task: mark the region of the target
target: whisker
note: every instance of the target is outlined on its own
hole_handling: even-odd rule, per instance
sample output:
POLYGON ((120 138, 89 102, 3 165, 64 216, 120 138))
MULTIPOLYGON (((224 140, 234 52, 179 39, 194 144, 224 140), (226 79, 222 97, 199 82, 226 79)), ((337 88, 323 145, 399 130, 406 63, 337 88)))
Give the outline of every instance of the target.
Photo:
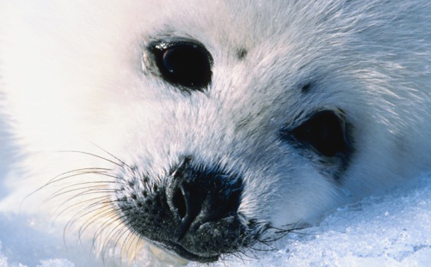
POLYGON ((118 177, 107 172, 91 171, 85 172, 81 171, 83 172, 79 172, 67 175, 68 176, 57 177, 56 180, 53 180, 46 184, 45 186, 47 186, 51 185, 55 183, 59 183, 59 182, 67 180, 71 178, 79 176, 84 175, 94 174, 106 177, 108 177, 116 179, 118 177))
MULTIPOLYGON (((81 226, 78 231, 78 235, 81 236, 82 236, 85 231, 94 224, 98 221, 105 219, 113 218, 113 216, 110 216, 115 212, 113 212, 111 207, 108 206, 98 211, 97 215, 93 216, 92 218, 88 220, 83 224, 81 226)), ((109 220, 108 221, 103 223, 102 226, 106 223, 111 223, 109 220)))
POLYGON ((123 167, 123 165, 121 161, 119 163, 109 159, 93 153, 81 151, 75 150, 65 150, 61 151, 57 151, 60 153, 76 153, 85 155, 100 159, 113 164, 119 167, 123 167))
MULTIPOLYGON (((114 222, 118 222, 118 225, 117 225, 112 229, 110 231, 106 236, 111 238, 108 239, 112 239, 110 236, 112 236, 112 234, 117 228, 121 226, 121 220, 122 216, 118 216, 118 214, 113 210, 111 210, 111 214, 112 214, 111 218, 101 225, 98 230, 94 233, 93 238, 94 242, 95 241, 100 238, 99 237, 108 227, 108 226, 114 222)), ((102 244, 104 248, 106 245, 106 244, 102 244)))
MULTIPOLYGON (((54 177, 45 184, 42 186, 38 188, 23 198, 20 204, 20 208, 22 208, 23 203, 29 198, 40 191, 49 186, 62 180, 76 176, 86 174, 99 174, 104 175, 104 173, 99 171, 102 171, 100 170, 106 171, 110 171, 110 169, 104 168, 81 168, 83 169, 78 169, 65 172, 58 175, 54 177), (59 178, 67 174, 71 174, 63 178, 59 178), (75 173, 73 172, 80 172, 77 174, 72 174, 70 173, 75 173)), ((119 178, 117 177, 112 177, 115 178, 119 178)))
POLYGON ((93 158, 95 162, 112 167, 94 167, 78 168, 60 173, 52 178, 47 180, 47 182, 28 195, 22 200, 21 205, 36 193, 49 189, 45 202, 56 200, 58 203, 54 210, 53 223, 67 216, 63 229, 63 241, 67 248, 67 240, 72 231, 77 233, 77 240, 81 242, 91 234, 93 239, 92 249, 96 249, 101 253, 103 258, 111 252, 107 249, 113 248, 114 256, 117 252, 132 254, 136 254, 136 249, 141 241, 140 237, 131 231, 124 223, 127 219, 125 215, 120 215, 117 211, 114 205, 119 200, 112 200, 111 197, 116 191, 114 186, 120 181, 127 182, 124 177, 120 175, 116 175, 116 169, 136 171, 136 167, 132 167, 112 153, 95 144, 92 144, 105 153, 100 154, 76 150, 68 150, 56 151, 60 153, 71 153, 83 155, 83 157, 93 158))
POLYGON ((129 168, 133 168, 124 162, 124 161, 117 157, 112 153, 108 151, 100 146, 96 144, 91 142, 92 144, 110 156, 116 160, 123 165, 129 168))
POLYGON ((89 186, 85 186, 86 184, 88 185, 96 182, 89 182, 87 183, 77 184, 75 185, 69 186, 73 188, 64 188, 55 193, 48 198, 47 201, 49 201, 64 195, 72 194, 73 192, 77 192, 81 191, 80 193, 76 194, 72 197, 69 199, 72 200, 77 197, 82 196, 88 195, 89 193, 100 194, 110 193, 115 192, 115 189, 111 189, 104 186, 106 182, 89 186))
MULTIPOLYGON (((122 255, 124 254, 128 256, 131 254, 129 254, 133 244, 135 241, 139 241, 139 237, 132 232, 130 231, 129 230, 126 238, 124 244, 128 244, 127 245, 122 247, 121 249, 121 253, 122 255)), ((136 244, 137 246, 137 243, 136 244)))
MULTIPOLYGON (((81 205, 88 202, 97 201, 99 202, 95 202, 91 205, 95 204, 99 204, 102 205, 109 204, 110 202, 109 200, 105 201, 98 201, 99 200, 106 200, 106 197, 104 196, 100 196, 90 199, 88 199, 72 204, 60 211, 59 209, 62 207, 59 207, 55 212, 57 215, 54 220, 55 221, 59 217, 65 212, 73 208, 81 205)), ((66 201, 62 204, 64 205, 71 201, 70 200, 70 199, 66 201)), ((76 197, 75 195, 74 198, 76 197)))
MULTIPOLYGON (((97 225, 98 221, 105 220, 106 220, 111 223, 113 223, 110 221, 115 219, 115 215, 114 212, 107 207, 105 208, 100 210, 96 212, 97 211, 94 211, 97 216, 97 218, 93 218, 86 221, 84 229, 82 225, 77 231, 78 231, 78 240, 82 240, 82 238, 86 230, 90 227, 94 225, 97 225)), ((108 225, 109 225, 109 223, 105 224, 108 225)))
MULTIPOLYGON (((105 258, 106 250, 111 246, 108 246, 109 242, 113 242, 113 237, 112 233, 121 230, 128 231, 122 227, 121 222, 118 218, 118 215, 112 210, 111 213, 107 213, 106 218, 107 220, 101 225, 97 229, 93 236, 92 249, 99 251, 103 259, 105 258), (105 239, 101 237, 108 228, 113 228, 107 233, 105 239), (102 243, 98 244, 95 242, 102 240, 104 241, 102 243)), ((113 254, 115 255, 116 246, 118 245, 116 240, 113 245, 113 254)))
POLYGON ((82 218, 90 214, 99 210, 102 205, 99 203, 92 203, 79 211, 67 222, 65 226, 65 230, 70 228, 79 218, 82 218))
MULTIPOLYGON (((119 222, 117 226, 112 229, 111 230, 108 234, 102 245, 103 249, 102 250, 103 254, 105 254, 108 247, 108 242, 113 242, 113 252, 117 251, 117 249, 119 242, 124 235, 130 231, 121 223, 121 219, 117 217, 116 221, 119 222)), ((126 243, 127 237, 126 237, 124 242, 122 244, 126 243)), ((102 233, 98 233, 99 236, 102 233)))
MULTIPOLYGON (((104 173, 101 171, 105 171, 108 172, 112 170, 108 168, 100 168, 94 167, 92 168, 84 168, 76 169, 65 172, 62 173, 56 176, 49 181, 43 186, 39 189, 41 189, 52 183, 54 183, 58 181, 60 181, 63 179, 59 179, 60 177, 74 173, 78 173, 79 174, 84 173, 82 174, 91 173, 99 174, 104 173)), ((64 178, 66 178, 71 176, 67 176, 64 178)))

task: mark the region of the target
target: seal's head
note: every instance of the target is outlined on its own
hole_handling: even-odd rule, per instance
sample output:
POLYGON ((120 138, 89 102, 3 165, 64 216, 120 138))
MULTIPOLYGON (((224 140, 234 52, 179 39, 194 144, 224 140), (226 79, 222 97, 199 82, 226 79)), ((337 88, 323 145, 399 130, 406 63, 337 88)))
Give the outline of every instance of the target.
POLYGON ((134 233, 188 259, 204 262, 217 260, 220 255, 243 251, 282 232, 287 232, 314 218, 350 194, 357 195, 381 184, 392 172, 385 167, 403 158, 402 154, 387 156, 389 152, 399 149, 394 141, 404 136, 399 129, 399 117, 381 107, 404 92, 391 93, 369 74, 381 70, 377 65, 364 64, 360 57, 373 58, 380 54, 355 43, 360 28, 363 40, 377 37, 371 32, 366 32, 366 27, 353 22, 352 18, 361 15, 356 4, 348 2, 316 2, 311 5, 281 2, 276 4, 266 4, 257 9, 245 8, 249 4, 229 3, 216 8, 229 8, 221 13, 235 14, 241 10, 240 16, 206 14, 204 18, 167 18, 161 26, 152 28, 145 37, 142 47, 142 76, 146 94, 158 96, 145 103, 156 115, 146 117, 145 134, 140 134, 141 138, 135 157, 121 165, 116 174, 116 185, 112 202, 119 216, 134 233), (375 162, 378 158, 382 166, 376 169, 375 162), (347 23, 356 27, 340 29, 347 23), (262 17, 261 12, 272 15, 262 17))
POLYGON ((162 97, 149 105, 156 106, 158 119, 147 117, 149 135, 142 140, 143 150, 130 162, 125 162, 117 172, 115 192, 112 203, 126 225, 136 234, 174 252, 187 259, 205 262, 217 260, 221 254, 238 252, 268 238, 269 233, 288 231, 334 204, 334 196, 354 153, 353 127, 343 110, 347 105, 336 101, 333 95, 337 88, 323 90, 326 77, 316 72, 303 74, 313 70, 304 63, 293 62, 285 46, 288 37, 272 37, 278 52, 262 53, 270 48, 261 43, 245 43, 233 49, 226 47, 218 40, 201 39, 183 36, 179 33, 153 35, 143 47, 142 72, 147 88, 157 88, 162 97), (307 79, 291 77, 294 68, 304 68, 298 71, 307 79))
MULTIPOLYGON (((33 178, 39 185, 46 183, 50 173, 58 174, 74 168, 76 172, 66 173, 50 185, 63 187, 59 194, 67 192, 74 194, 62 215, 85 220, 82 229, 93 223, 102 222, 95 236, 102 237, 103 229, 110 239, 148 240, 187 259, 205 262, 216 261, 221 255, 245 251, 260 242, 265 243, 308 222, 351 196, 357 197, 395 182, 429 160, 430 108, 429 86, 430 34, 429 27, 431 4, 424 0, 398 1, 342 1, 322 0, 308 1, 176 0, 110 1, 110 5, 100 6, 88 1, 63 3, 52 10, 45 24, 31 23, 45 17, 26 13, 16 27, 26 33, 19 35, 5 27, 1 29, 13 44, 0 44, 3 68, 2 79, 6 105, 16 121, 15 127, 27 152, 71 149, 94 155, 87 141, 96 144, 115 156, 104 160, 96 156, 78 160, 67 157, 41 160, 46 168, 33 178), (79 204, 86 206, 74 216, 71 210, 79 204)), ((26 166, 37 171, 40 162, 30 158, 26 166)))
MULTIPOLYGON (((270 104, 263 99, 250 108, 250 101, 239 101, 234 105, 217 91, 217 79, 225 82, 226 77, 219 77, 213 69, 215 64, 213 57, 206 47, 197 40, 170 36, 150 42, 144 54, 144 74, 152 75, 167 85, 165 90, 172 90, 181 100, 169 107, 169 116, 174 113, 175 120, 168 118, 157 123, 159 136, 154 136, 158 150, 139 154, 142 158, 122 165, 117 174, 115 193, 113 199, 114 206, 127 226, 138 235, 172 251, 187 259, 205 262, 217 260, 221 254, 234 253, 264 240, 269 232, 281 232, 293 229, 296 225, 327 206, 332 199, 334 185, 340 182, 341 176, 347 169, 354 151, 352 134, 353 128, 347 121, 344 112, 336 105, 305 107, 296 115, 279 124, 286 116, 276 109, 283 108, 283 102, 270 104), (158 163, 151 159, 153 155, 161 156, 158 163), (318 186, 320 193, 313 192, 311 186, 318 186), (321 199, 316 204, 316 196, 321 199)), ((299 94, 308 95, 315 85, 311 81, 296 88, 299 94)), ((246 60, 248 50, 239 48, 236 60, 238 64, 246 60)), ((268 99, 267 94, 282 96, 285 91, 273 92, 268 88, 256 94, 268 99)), ((261 90, 253 86, 249 85, 250 90, 261 90)), ((252 96, 252 104, 257 96, 252 96)), ((147 152, 151 146, 145 145, 147 152)))

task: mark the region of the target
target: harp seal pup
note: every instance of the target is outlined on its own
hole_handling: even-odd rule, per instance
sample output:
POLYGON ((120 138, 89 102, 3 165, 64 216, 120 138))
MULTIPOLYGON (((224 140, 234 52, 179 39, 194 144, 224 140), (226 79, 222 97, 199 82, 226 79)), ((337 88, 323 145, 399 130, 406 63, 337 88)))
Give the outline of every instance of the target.
POLYGON ((149 242, 191 261, 212 262, 224 255, 247 252, 250 248, 311 222, 331 208, 405 182, 407 178, 430 169, 431 119, 431 2, 427 0, 390 1, 384 0, 357 1, 339 0, 285 1, 202 0, 176 1, 172 0, 108 1, 103 6, 93 1, 10 1, 1 3, 0 54, 1 108, 17 149, 24 155, 17 164, 22 173, 8 178, 10 193, 0 201, 2 211, 16 211, 21 202, 21 212, 44 214, 52 213, 71 228, 94 237, 103 249, 112 241, 118 249, 134 250, 138 241, 149 242), (48 199, 43 206, 38 202, 48 199))

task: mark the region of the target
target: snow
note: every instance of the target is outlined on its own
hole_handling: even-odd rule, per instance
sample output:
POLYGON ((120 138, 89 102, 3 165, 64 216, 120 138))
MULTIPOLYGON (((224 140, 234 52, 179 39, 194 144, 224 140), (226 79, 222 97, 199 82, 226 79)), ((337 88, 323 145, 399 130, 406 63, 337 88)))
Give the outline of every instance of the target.
MULTIPOLYGON (((318 226, 304 230, 300 233, 290 235, 287 240, 283 240, 277 244, 278 250, 259 257, 258 261, 243 262, 233 259, 228 266, 368 266, 431 266, 431 187, 430 174, 425 176, 410 189, 400 188, 384 196, 374 197, 369 197, 360 202, 340 208, 325 218, 318 226)), ((215 266, 227 266, 220 263, 215 266)))

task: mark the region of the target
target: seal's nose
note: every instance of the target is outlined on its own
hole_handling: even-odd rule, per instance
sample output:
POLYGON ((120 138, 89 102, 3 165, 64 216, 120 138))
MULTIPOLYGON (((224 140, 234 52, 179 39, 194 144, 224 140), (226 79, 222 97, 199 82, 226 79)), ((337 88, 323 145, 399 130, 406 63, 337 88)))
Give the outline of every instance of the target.
POLYGON ((237 252, 239 247, 245 247, 254 242, 255 234, 250 228, 254 223, 250 220, 246 221, 239 210, 243 189, 243 179, 238 175, 227 172, 216 165, 205 165, 196 163, 190 156, 182 159, 177 167, 173 168, 168 176, 159 178, 152 178, 146 175, 138 176, 135 182, 130 181, 132 177, 120 177, 118 182, 123 184, 116 192, 118 199, 114 202, 118 207, 119 215, 125 224, 136 234, 183 257, 190 260, 204 262, 216 261, 221 254, 237 252))
POLYGON ((231 176, 224 174, 217 168, 209 169, 193 166, 192 161, 190 157, 186 157, 183 161, 172 173, 172 182, 167 191, 167 202, 172 212, 181 222, 181 229, 178 241, 188 232, 194 232, 203 224, 207 222, 219 220, 236 214, 239 206, 242 190, 242 184, 240 180, 231 180, 231 176))

